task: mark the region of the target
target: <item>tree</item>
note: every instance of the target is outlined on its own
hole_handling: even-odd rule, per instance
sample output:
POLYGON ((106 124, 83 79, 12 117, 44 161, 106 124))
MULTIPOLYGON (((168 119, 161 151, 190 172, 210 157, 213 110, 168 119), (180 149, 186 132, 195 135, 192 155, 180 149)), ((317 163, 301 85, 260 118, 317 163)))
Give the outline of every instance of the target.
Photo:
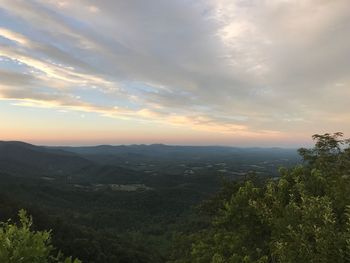
POLYGON ((9 221, 0 223, 0 262, 15 263, 82 263, 79 260, 70 258, 65 258, 59 253, 55 257, 54 254, 55 249, 51 244, 51 235, 50 231, 35 231, 31 230, 32 224, 32 218, 27 216, 26 212, 23 210, 19 210, 19 226, 9 221))
POLYGON ((349 211, 350 199, 350 153, 349 140, 342 140, 343 133, 314 135, 315 145, 312 149, 300 149, 299 152, 303 159, 303 164, 290 169, 281 168, 279 179, 264 182, 253 180, 248 180, 241 182, 232 182, 230 186, 226 186, 216 198, 206 204, 206 208, 211 216, 209 227, 197 233, 193 233, 184 239, 189 248, 181 254, 175 249, 174 255, 171 262, 223 263, 230 262, 260 263, 329 262, 350 262, 350 215, 349 211))

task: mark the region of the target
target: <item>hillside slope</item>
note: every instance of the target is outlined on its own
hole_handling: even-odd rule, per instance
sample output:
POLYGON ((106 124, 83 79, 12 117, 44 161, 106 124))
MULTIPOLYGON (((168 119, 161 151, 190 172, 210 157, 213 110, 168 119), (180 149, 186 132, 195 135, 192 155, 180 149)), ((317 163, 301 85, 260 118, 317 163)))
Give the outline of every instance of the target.
POLYGON ((44 175, 48 173, 51 175, 57 175, 71 173, 81 169, 91 164, 91 161, 88 160, 73 153, 64 151, 63 150, 49 149, 45 147, 37 146, 22 142, 14 141, 0 141, 0 167, 2 172, 20 176, 37 175, 44 175))

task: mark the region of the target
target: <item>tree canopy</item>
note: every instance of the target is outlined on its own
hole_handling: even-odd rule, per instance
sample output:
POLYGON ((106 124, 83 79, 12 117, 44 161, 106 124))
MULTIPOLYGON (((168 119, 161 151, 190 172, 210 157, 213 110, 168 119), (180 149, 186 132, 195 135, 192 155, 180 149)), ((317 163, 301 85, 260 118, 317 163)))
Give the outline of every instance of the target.
POLYGON ((217 196, 202 205, 201 213, 209 216, 209 225, 196 232, 183 234, 176 245, 170 262, 183 263, 223 263, 227 262, 264 263, 281 262, 285 263, 306 262, 350 262, 350 153, 349 140, 344 140, 342 133, 314 135, 315 145, 311 150, 303 148, 298 150, 304 162, 291 169, 281 168, 279 177, 266 180, 250 179, 240 182, 228 182, 217 196))
POLYGON ((19 223, 18 225, 9 221, 0 223, 0 262, 15 263, 82 263, 77 259, 65 258, 59 253, 55 255, 55 249, 51 244, 51 235, 49 231, 34 231, 31 229, 32 225, 32 218, 28 216, 24 210, 19 210, 19 223))

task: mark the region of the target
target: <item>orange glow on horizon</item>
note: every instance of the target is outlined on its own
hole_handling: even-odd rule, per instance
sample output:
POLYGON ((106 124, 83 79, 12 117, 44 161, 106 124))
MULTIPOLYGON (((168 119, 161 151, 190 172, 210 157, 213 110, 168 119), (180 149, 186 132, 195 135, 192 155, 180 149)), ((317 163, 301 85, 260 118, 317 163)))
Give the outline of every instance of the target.
POLYGON ((296 147, 310 143, 311 139, 301 134, 297 136, 291 136, 287 134, 269 135, 242 135, 238 136, 226 134, 214 133, 197 133, 195 137, 191 134, 172 132, 168 132, 164 133, 160 132, 143 132, 141 135, 139 131, 113 132, 115 131, 84 131, 80 130, 74 131, 67 131, 61 130, 53 131, 31 130, 33 131, 23 130, 6 130, 2 129, 0 133, 1 140, 12 141, 23 141, 39 145, 90 145, 109 144, 113 145, 126 144, 149 144, 160 143, 174 145, 212 145, 235 146, 245 146, 249 147, 260 146, 268 147, 273 146, 296 147))

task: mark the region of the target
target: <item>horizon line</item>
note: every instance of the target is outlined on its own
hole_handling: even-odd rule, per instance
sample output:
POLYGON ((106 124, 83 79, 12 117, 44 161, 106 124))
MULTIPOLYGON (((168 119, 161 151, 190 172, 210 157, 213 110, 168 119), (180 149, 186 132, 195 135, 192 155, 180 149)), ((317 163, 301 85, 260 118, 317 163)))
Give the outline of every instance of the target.
POLYGON ((134 146, 154 146, 158 145, 159 146, 182 147, 196 147, 200 148, 211 147, 228 148, 251 149, 287 149, 296 150, 304 146, 288 146, 290 147, 282 146, 273 146, 275 145, 267 146, 241 146, 233 145, 211 144, 204 144, 200 145, 190 144, 178 144, 156 143, 139 143, 117 144, 79 144, 81 145, 64 144, 60 145, 56 144, 41 144, 33 143, 21 140, 0 140, 0 142, 11 143, 23 143, 35 146, 42 147, 56 148, 65 147, 79 148, 100 147, 106 146, 113 147, 119 147, 123 146, 127 147, 134 146))

